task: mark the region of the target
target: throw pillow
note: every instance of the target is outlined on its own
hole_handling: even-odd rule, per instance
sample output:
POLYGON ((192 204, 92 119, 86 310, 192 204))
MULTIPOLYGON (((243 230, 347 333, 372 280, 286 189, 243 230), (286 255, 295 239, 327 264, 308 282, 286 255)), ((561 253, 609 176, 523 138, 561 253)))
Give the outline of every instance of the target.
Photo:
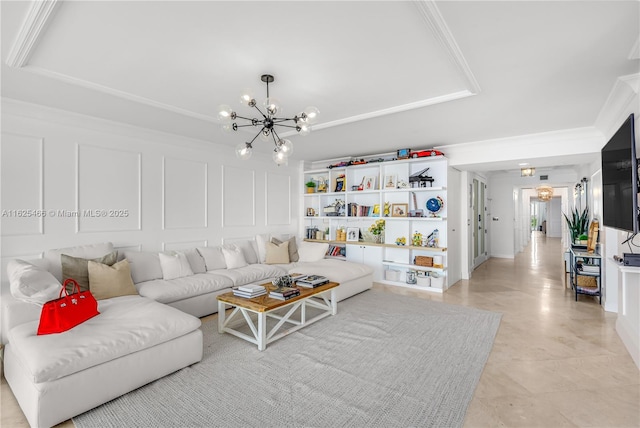
POLYGON ((266 255, 265 264, 285 264, 289 263, 289 242, 285 241, 278 244, 269 241, 266 245, 266 255))
POLYGON ((10 290, 13 297, 23 301, 40 305, 58 298, 61 287, 60 282, 55 278, 53 274, 41 267, 36 266, 23 260, 16 259, 10 260, 7 266, 7 271, 10 283, 10 290))
POLYGON ((266 257, 266 245, 271 239, 270 234, 257 234, 256 237, 256 243, 258 258, 258 263, 265 263, 266 257))
POLYGON ((87 259, 94 259, 99 258, 114 251, 113 243, 109 242, 95 244, 70 247, 48 250, 44 254, 44 259, 47 260, 49 265, 47 269, 60 281, 63 281, 61 261, 61 254, 65 254, 70 256, 87 259))
MULTIPOLYGON (((287 243, 288 241, 289 261, 291 262, 295 262, 299 261, 299 257, 298 248, 295 237, 293 237, 286 241, 287 243)), ((273 238, 272 237, 271 242, 278 244, 283 242, 276 238, 273 238)))
POLYGON ((248 265, 243 252, 241 248, 235 247, 228 247, 226 248, 224 247, 221 249, 224 256, 225 262, 228 269, 240 268, 248 265))
POLYGON ((245 260, 247 264, 254 264, 258 263, 257 246, 256 242, 252 240, 234 240, 224 245, 223 248, 239 248, 243 251, 243 255, 245 260))
POLYGON ((125 258, 129 261, 133 281, 137 284, 139 283, 163 278, 163 274, 160 262, 158 252, 156 252, 125 251, 125 258))
POLYGON ((111 266, 93 261, 88 261, 88 269, 90 286, 90 290, 96 300, 101 300, 119 296, 132 295, 137 295, 138 293, 131 276, 131 272, 129 262, 125 259, 111 266))
MULTIPOLYGON (((90 290, 89 276, 88 271, 88 265, 89 259, 75 257, 65 254, 61 254, 62 274, 63 282, 67 279, 74 279, 78 284, 81 292, 90 290)), ((92 261, 112 266, 117 260, 117 250, 98 258, 90 259, 92 261)), ((73 292, 70 286, 66 289, 69 293, 73 292)))
POLYGON ((315 262, 324 259, 326 253, 330 245, 326 243, 317 243, 302 241, 298 247, 299 259, 300 262, 315 262))
POLYGON ((206 268, 205 261, 199 252, 194 248, 184 251, 184 253, 194 274, 205 273, 207 269, 206 268))
POLYGON ((197 250, 205 261, 206 270, 211 271, 221 269, 226 269, 227 267, 224 256, 222 252, 220 247, 198 247, 197 250))
POLYGON ((168 253, 159 253, 160 262, 163 274, 163 279, 169 280, 193 275, 193 272, 185 254, 180 252, 172 252, 168 253))

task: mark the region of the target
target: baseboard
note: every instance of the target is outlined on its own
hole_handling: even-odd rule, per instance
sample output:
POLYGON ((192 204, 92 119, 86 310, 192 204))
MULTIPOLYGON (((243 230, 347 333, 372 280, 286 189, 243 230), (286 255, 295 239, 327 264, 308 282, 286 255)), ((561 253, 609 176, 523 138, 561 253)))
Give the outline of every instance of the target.
POLYGON ((491 254, 490 257, 495 258, 500 258, 513 259, 516 257, 512 254, 491 254))

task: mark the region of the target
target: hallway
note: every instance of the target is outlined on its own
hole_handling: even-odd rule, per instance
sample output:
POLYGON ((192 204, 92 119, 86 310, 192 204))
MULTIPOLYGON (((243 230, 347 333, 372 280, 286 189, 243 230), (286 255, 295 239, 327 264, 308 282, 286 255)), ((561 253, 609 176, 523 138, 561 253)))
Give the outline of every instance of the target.
POLYGON ((580 296, 576 303, 570 288, 565 287, 563 255, 559 238, 547 238, 542 232, 534 232, 527 248, 514 259, 490 259, 473 272, 472 280, 458 282, 442 296, 376 285, 380 289, 498 312, 504 314, 493 348, 467 413, 465 427, 558 427, 562 426, 603 427, 640 427, 640 373, 615 331, 616 314, 605 312, 594 297, 580 296))

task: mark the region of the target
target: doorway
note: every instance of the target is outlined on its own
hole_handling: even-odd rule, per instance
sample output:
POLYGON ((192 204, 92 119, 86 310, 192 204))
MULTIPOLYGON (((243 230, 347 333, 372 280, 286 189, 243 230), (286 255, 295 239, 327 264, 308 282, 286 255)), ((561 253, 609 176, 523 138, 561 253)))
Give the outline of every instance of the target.
POLYGON ((472 180, 472 238, 473 242, 472 246, 473 250, 472 252, 473 266, 475 268, 488 259, 487 244, 487 236, 486 217, 487 211, 486 194, 487 184, 481 179, 477 177, 472 180))

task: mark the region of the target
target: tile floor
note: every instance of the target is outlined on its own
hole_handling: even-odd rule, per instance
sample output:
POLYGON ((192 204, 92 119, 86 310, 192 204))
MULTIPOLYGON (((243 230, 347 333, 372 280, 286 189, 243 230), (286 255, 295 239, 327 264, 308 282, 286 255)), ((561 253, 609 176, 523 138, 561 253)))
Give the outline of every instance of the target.
MULTIPOLYGON (((465 427, 640 427, 640 373, 615 331, 616 314, 604 312, 595 298, 581 295, 576 303, 570 289, 565 286, 563 259, 559 239, 548 238, 536 231, 529 246, 514 259, 490 259, 474 271, 472 279, 460 282, 442 295, 376 284, 376 288, 433 300, 485 309, 502 313, 503 317, 493 348, 467 413, 465 427)), ((3 377, 0 393, 0 426, 4 428, 20 428, 28 425, 3 377)), ((73 427, 72 422, 68 421, 58 426, 73 427)))

